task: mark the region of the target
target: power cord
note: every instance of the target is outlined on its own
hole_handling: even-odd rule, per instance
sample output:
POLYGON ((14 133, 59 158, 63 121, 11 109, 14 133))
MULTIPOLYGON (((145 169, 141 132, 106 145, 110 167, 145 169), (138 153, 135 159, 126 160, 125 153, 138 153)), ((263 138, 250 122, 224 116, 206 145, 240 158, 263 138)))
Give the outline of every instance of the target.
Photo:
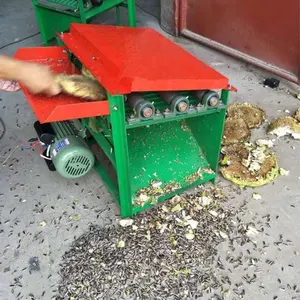
POLYGON ((26 37, 22 39, 9 43, 0 47, 0 51, 1 50, 12 45, 19 43, 35 36, 39 35, 41 33, 39 32, 37 33, 36 33, 32 35, 26 37))

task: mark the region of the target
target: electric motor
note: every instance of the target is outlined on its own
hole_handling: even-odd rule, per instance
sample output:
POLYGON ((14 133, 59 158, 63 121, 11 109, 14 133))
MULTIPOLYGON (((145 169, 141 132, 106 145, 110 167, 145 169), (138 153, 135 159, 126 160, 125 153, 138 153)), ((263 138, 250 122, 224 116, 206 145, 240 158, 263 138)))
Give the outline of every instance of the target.
POLYGON ((78 136, 68 136, 61 139, 56 140, 56 142, 50 146, 50 156, 57 172, 62 176, 69 179, 74 178, 79 178, 85 175, 92 169, 94 165, 95 159, 93 154, 84 140, 84 139, 78 136))
POLYGON ((40 156, 46 160, 48 167, 51 171, 57 171, 62 176, 69 179, 79 178, 85 175, 93 168, 95 161, 94 155, 85 141, 85 130, 82 126, 79 120, 72 120, 68 121, 57 122, 45 124, 41 124, 37 121, 35 124, 35 128, 38 134, 41 143, 46 148, 40 156))

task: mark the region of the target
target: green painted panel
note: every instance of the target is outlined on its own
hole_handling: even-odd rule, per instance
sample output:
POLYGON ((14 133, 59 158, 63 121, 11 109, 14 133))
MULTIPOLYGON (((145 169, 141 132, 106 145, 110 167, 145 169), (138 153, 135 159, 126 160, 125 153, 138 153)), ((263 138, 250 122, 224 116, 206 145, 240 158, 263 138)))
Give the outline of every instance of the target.
POLYGON ((163 183, 172 184, 177 183, 182 189, 200 178, 196 174, 201 168, 209 168, 209 165, 200 148, 196 139, 185 121, 177 121, 132 129, 127 131, 129 156, 129 170, 133 197, 137 191, 150 185, 152 181, 158 181, 163 183))

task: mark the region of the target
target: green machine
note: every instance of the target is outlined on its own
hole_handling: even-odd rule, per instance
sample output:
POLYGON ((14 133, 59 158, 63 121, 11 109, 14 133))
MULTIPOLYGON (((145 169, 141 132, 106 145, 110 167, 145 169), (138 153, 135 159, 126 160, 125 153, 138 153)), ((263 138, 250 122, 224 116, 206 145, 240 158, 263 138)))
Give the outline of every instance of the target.
POLYGON ((48 45, 51 40, 55 38, 57 32, 61 33, 69 30, 71 23, 88 23, 95 17, 100 14, 115 8, 116 10, 116 24, 121 26, 121 19, 120 8, 124 7, 128 9, 128 26, 136 26, 135 0, 57 0, 32 0, 33 5, 39 29, 41 33, 43 44, 48 45))
POLYGON ((40 139, 45 145, 44 155, 49 168, 68 178, 78 178, 86 175, 93 169, 98 173, 119 205, 122 217, 131 217, 137 213, 205 182, 215 182, 218 171, 218 164, 229 92, 233 89, 226 78, 160 34, 151 29, 94 25, 72 24, 70 33, 60 34, 64 47, 20 49, 16 56, 20 59, 28 59, 39 62, 47 61, 56 72, 79 73, 83 65, 107 90, 107 100, 90 102, 64 95, 51 99, 42 96, 37 98, 24 91, 38 119, 35 127, 40 139))

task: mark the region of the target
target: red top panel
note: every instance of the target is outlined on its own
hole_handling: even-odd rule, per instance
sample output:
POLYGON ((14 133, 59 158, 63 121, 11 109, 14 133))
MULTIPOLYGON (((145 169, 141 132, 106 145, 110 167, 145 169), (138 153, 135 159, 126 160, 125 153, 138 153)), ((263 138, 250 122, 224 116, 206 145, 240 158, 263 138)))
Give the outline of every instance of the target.
MULTIPOLYGON (((96 101, 90 102, 74 97, 63 94, 51 98, 41 95, 32 95, 27 89, 22 86, 23 91, 35 114, 40 122, 43 123, 59 121, 105 115, 109 115, 109 106, 108 101, 96 101)), ((79 72, 70 61, 64 47, 39 47, 37 48, 27 48, 19 49, 15 55, 15 58, 47 65, 55 72, 60 73, 71 74, 79 72)))
POLYGON ((70 33, 61 34, 60 37, 68 48, 92 73, 104 86, 111 94, 127 94, 132 92, 147 91, 180 90, 215 89, 226 89, 228 85, 228 79, 193 56, 186 51, 157 32, 151 29, 98 25, 76 24, 71 24, 70 33))

